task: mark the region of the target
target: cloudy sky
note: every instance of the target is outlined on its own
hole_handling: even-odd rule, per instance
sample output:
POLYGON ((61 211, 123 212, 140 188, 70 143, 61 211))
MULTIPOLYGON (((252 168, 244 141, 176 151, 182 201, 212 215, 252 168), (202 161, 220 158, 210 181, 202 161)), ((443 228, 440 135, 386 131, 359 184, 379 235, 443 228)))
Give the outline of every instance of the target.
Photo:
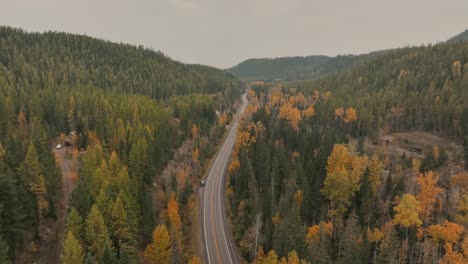
POLYGON ((114 41, 139 44, 159 50, 180 61, 190 63, 200 63, 225 68, 236 64, 248 58, 313 55, 357 54, 382 49, 442 41, 468 28, 468 0, 462 0, 124 0, 0 0, 0 24, 23 28, 29 31, 44 31, 51 30, 78 33, 114 41))

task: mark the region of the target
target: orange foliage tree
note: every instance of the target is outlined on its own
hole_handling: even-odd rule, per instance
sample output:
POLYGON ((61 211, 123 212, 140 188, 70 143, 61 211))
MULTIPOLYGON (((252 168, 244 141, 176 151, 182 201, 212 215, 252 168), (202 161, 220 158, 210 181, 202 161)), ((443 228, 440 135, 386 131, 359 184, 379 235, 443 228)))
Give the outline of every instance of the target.
POLYGON ((316 115, 315 110, 313 105, 310 105, 309 107, 304 110, 303 109, 302 115, 303 113, 304 118, 309 118, 315 115, 316 115))
POLYGON ((299 122, 302 120, 301 116, 301 112, 290 103, 286 103, 280 107, 279 114, 279 118, 287 120, 296 132, 299 128, 299 122))
POLYGON ((419 207, 420 214, 422 219, 429 221, 429 219, 434 209, 435 205, 437 201, 437 195, 443 191, 442 188, 437 187, 437 184, 439 177, 435 175, 432 171, 431 171, 426 174, 420 174, 416 179, 417 182, 420 188, 420 192, 418 193, 416 197, 420 204, 420 209, 419 207))
POLYGON ((347 108, 345 114, 344 119, 343 119, 345 123, 349 123, 354 121, 357 120, 357 114, 355 109, 351 107, 349 108, 347 108))
POLYGON ((162 264, 171 263, 172 254, 171 249, 171 239, 168 231, 165 225, 158 225, 153 232, 152 240, 153 239, 152 243, 147 246, 144 252, 144 254, 149 264, 162 264))

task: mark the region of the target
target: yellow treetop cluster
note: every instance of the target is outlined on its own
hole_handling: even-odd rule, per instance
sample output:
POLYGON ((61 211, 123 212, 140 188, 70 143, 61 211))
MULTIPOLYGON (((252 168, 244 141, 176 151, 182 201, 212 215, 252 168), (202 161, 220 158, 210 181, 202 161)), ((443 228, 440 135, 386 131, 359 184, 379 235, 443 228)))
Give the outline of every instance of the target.
POLYGON ((393 220, 393 225, 399 225, 403 227, 408 228, 414 226, 418 226, 422 225, 422 221, 419 218, 419 210, 420 204, 413 195, 409 194, 404 194, 399 204, 393 209, 396 213, 393 220))
POLYGON ((345 115, 344 119, 343 119, 345 123, 349 123, 354 121, 357 120, 357 114, 355 109, 351 107, 351 108, 346 109, 345 115))
POLYGON ((228 167, 228 172, 229 174, 239 169, 240 167, 240 162, 237 158, 233 158, 228 167))
POLYGON ((416 197, 420 204, 420 209, 419 207, 420 214, 422 219, 429 220, 430 217, 435 207, 437 200, 437 195, 443 191, 443 189, 437 186, 437 184, 439 177, 434 175, 435 174, 431 171, 426 174, 420 174, 416 179, 419 186, 420 190, 416 197))
POLYGON ((368 164, 368 156, 360 156, 352 155, 349 150, 345 145, 337 144, 334 147, 332 152, 327 161, 327 176, 324 182, 324 187, 321 191, 329 201, 332 208, 330 212, 332 215, 336 214, 340 215, 346 211, 355 192, 359 190, 360 186, 360 180, 368 164))
POLYGON ((260 247, 257 253, 257 257, 254 263, 255 264, 308 264, 310 263, 305 260, 301 260, 298 255, 296 251, 291 251, 288 255, 287 257, 282 257, 284 258, 279 259, 275 251, 274 250, 270 250, 266 256, 263 248, 260 247))
POLYGON ((310 105, 310 106, 306 108, 306 109, 302 111, 302 113, 304 117, 305 118, 309 118, 315 115, 316 115, 315 110, 313 105, 310 105))
POLYGON ((302 119, 301 116, 301 112, 290 103, 285 103, 287 104, 282 105, 279 110, 279 118, 287 120, 296 132, 299 128, 299 123, 302 119))
POLYGON ((320 238, 320 231, 321 229, 323 233, 329 237, 333 236, 332 235, 333 229, 333 223, 331 222, 325 222, 321 221, 318 225, 314 225, 308 228, 307 234, 306 236, 306 240, 310 243, 314 241, 318 241, 320 238))
POLYGON ((375 243, 382 241, 384 236, 384 232, 382 231, 378 228, 374 228, 374 229, 372 232, 369 228, 367 231, 367 236, 369 241, 375 243))
POLYGON ((346 110, 342 107, 340 107, 335 109, 335 118, 342 118, 345 123, 349 123, 357 120, 357 112, 355 109, 351 107, 346 109, 346 110))

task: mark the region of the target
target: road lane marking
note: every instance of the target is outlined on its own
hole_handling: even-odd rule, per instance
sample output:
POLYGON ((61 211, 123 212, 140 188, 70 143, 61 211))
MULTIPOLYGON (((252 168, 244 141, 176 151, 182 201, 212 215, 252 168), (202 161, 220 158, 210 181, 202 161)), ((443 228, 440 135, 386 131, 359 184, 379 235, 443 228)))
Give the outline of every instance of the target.
MULTIPOLYGON (((203 202, 204 206, 203 211, 203 219, 205 239, 205 245, 208 263, 211 263, 208 240, 206 220, 207 196, 207 190, 212 182, 213 187, 211 190, 211 204, 213 206, 214 197, 213 191, 217 186, 216 181, 221 179, 220 187, 218 192, 219 196, 219 201, 220 206, 218 207, 221 218, 220 218, 224 242, 228 253, 230 263, 232 264, 231 248, 234 252, 234 247, 231 240, 229 242, 231 249, 229 247, 227 243, 227 238, 224 225, 224 220, 223 216, 224 212, 222 209, 225 201, 221 195, 223 192, 224 186, 224 175, 235 141, 235 136, 238 124, 238 119, 243 112, 247 104, 246 97, 244 94, 243 99, 243 104, 236 117, 236 121, 231 128, 223 145, 215 160, 206 180, 206 187, 203 191, 203 202), (219 175, 219 163, 224 164, 221 172, 219 175), (227 155, 226 159, 222 159, 223 155, 227 155), (215 176, 214 182, 209 180, 215 176)), ((215 221, 213 221, 214 211, 213 212, 214 206, 211 207, 211 213, 212 229, 214 238, 216 252, 219 260, 221 260, 219 245, 216 234, 216 230, 214 229, 215 221)), ((233 260, 237 263, 237 259, 233 260)))
POLYGON ((209 184, 209 179, 206 179, 206 186, 204 191, 203 189, 203 204, 204 202, 203 209, 203 219, 204 231, 205 237, 204 235, 205 241, 205 247, 207 254, 207 256, 208 264, 211 264, 210 258, 209 247, 207 242, 206 225, 206 194, 207 196, 206 188, 208 188, 209 184))
MULTIPOLYGON (((209 251, 209 245, 207 240, 208 238, 206 231, 207 230, 206 219, 206 213, 207 203, 208 199, 207 198, 209 192, 206 190, 209 189, 210 183, 212 183, 211 185, 216 186, 215 181, 214 184, 212 181, 216 180, 215 173, 214 172, 217 165, 220 161, 221 154, 224 150, 226 146, 227 140, 226 140, 216 158, 210 171, 206 180, 207 181, 206 186, 204 192, 204 224, 205 242, 205 246, 207 250, 207 255, 208 263, 212 263, 211 262, 209 251), (214 180, 209 180, 214 177, 215 177, 215 178, 214 180)), ((219 259, 219 250, 217 241, 217 237, 215 236, 216 244, 217 254, 219 259)), ((213 191, 215 187, 213 187, 211 193, 211 202, 213 199, 213 191)), ((210 207, 211 211, 211 216, 213 215, 213 206, 210 207)), ((212 222, 213 227, 214 226, 214 222, 212 218, 211 217, 212 222)), ((216 233, 215 231, 212 235, 213 235, 217 234, 216 233)))
POLYGON ((218 259, 220 262, 218 263, 222 263, 222 259, 220 251, 217 237, 217 233, 215 228, 214 213, 214 209, 213 211, 214 205, 213 207, 214 201, 214 197, 213 199, 214 193, 213 195, 214 190, 216 187, 216 177, 214 180, 214 187, 212 188, 211 197, 211 221, 212 226, 211 226, 213 238, 214 238, 215 249, 217 254, 218 259))

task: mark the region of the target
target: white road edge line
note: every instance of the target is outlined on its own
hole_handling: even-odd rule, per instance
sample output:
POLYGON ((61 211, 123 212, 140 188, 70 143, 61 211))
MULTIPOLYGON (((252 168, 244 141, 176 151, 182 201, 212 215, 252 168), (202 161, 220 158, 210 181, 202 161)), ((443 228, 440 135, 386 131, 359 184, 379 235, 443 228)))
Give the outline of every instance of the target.
MULTIPOLYGON (((207 189, 211 181, 209 180, 212 176, 213 171, 216 166, 216 164, 224 151, 224 150, 229 144, 229 140, 232 135, 233 131, 236 131, 238 124, 238 120, 236 120, 233 125, 228 135, 224 144, 214 162, 213 166, 210 171, 206 179, 206 186, 203 191, 203 202, 204 206, 203 211, 203 226, 205 238, 205 246, 207 254, 207 259, 209 264, 211 263, 207 238, 206 227, 206 202, 207 202, 205 189, 207 189)), ((228 252, 229 258, 230 263, 232 264, 232 258, 230 250, 227 243, 227 239, 225 231, 223 214, 222 206, 219 211, 220 213, 223 232, 223 236, 226 248, 228 252)), ((230 158, 229 157, 224 164, 223 169, 220 176, 222 180, 221 183, 223 189, 224 187, 224 175, 226 167, 230 158)), ((247 104, 245 99, 245 95, 242 96, 243 103, 242 107, 238 113, 238 115, 242 114, 247 104)), ((220 197, 220 202, 224 203, 224 199, 221 198, 222 189, 219 193, 220 197)), ((232 250, 234 250, 233 246, 230 240, 230 245, 232 250)), ((236 119, 240 117, 237 115, 236 119)), ((235 261, 237 262, 237 258, 235 261)), ((231 150, 232 153, 232 147, 231 150)))
MULTIPOLYGON (((226 145, 224 143, 214 162, 206 179, 205 180, 206 182, 205 187, 203 191, 204 197, 203 219, 204 225, 203 227, 205 236, 205 245, 207 253, 207 259, 209 264, 211 263, 210 259, 209 248, 207 237, 206 228, 207 227, 206 222, 207 194, 206 189, 210 189, 207 187, 210 185, 213 172, 216 168, 216 164, 219 163, 219 159, 226 145)), ((211 192, 211 197, 213 197, 213 192, 211 192)), ((228 137, 229 139, 229 134, 228 137)))

